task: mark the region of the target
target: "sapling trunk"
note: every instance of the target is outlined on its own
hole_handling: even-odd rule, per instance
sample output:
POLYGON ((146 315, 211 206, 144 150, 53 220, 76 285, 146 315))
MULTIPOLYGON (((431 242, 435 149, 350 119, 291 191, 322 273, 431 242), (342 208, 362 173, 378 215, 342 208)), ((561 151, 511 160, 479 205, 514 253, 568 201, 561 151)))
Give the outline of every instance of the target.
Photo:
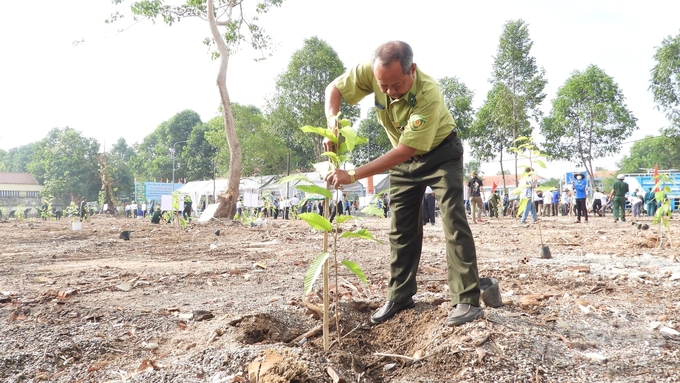
MULTIPOLYGON (((323 266, 323 317, 322 319, 323 323, 323 346, 326 352, 329 348, 330 344, 329 339, 329 314, 328 316, 329 308, 329 277, 328 260, 326 259, 323 266)), ((329 245, 329 233, 324 230, 323 252, 327 254, 329 245)), ((330 214, 329 202, 326 197, 324 207, 324 217, 330 217, 329 212, 330 214)), ((330 191, 330 184, 326 181, 326 188, 330 191)))

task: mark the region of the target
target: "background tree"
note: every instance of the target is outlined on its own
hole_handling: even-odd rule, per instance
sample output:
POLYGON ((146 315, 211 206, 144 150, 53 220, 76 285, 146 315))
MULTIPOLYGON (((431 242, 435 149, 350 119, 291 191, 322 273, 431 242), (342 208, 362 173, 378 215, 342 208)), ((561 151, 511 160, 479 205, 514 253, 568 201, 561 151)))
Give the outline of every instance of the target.
MULTIPOLYGON (((220 206, 215 213, 215 217, 225 217, 230 218, 234 216, 239 192, 242 156, 240 143, 236 132, 227 85, 227 72, 230 55, 238 48, 240 42, 249 42, 254 49, 261 50, 267 47, 270 39, 257 24, 257 15, 267 12, 272 6, 279 6, 283 0, 263 0, 251 3, 255 5, 253 11, 256 16, 246 18, 243 0, 217 0, 217 7, 214 0, 188 0, 183 4, 178 6, 168 5, 162 0, 144 0, 135 2, 131 7, 132 13, 137 17, 146 17, 153 20, 161 17, 166 24, 170 25, 184 17, 199 17, 207 19, 212 39, 203 40, 207 44, 216 46, 217 52, 213 52, 213 57, 220 60, 216 81, 219 90, 226 138, 230 151, 230 167, 228 173, 228 187, 225 195, 219 197, 220 206), (220 32, 219 27, 224 27, 225 33, 220 32)), ((114 21, 121 17, 119 13, 113 14, 110 21, 114 21)), ((124 0, 112 0, 118 5, 124 0)))
MULTIPOLYGON (((194 126, 189 135, 188 142, 181 154, 181 160, 184 165, 184 173, 189 181, 212 179, 213 175, 213 164, 219 147, 212 144, 207 138, 208 133, 211 129, 209 124, 202 123, 194 126)), ((223 147, 227 146, 224 138, 225 134, 220 134, 223 139, 223 147)), ((221 126, 220 133, 224 133, 224 128, 221 126)))
POLYGON ((24 173, 29 171, 27 167, 32 160, 37 148, 37 143, 32 143, 18 147, 9 149, 6 153, 3 161, 5 172, 20 172, 24 173))
POLYGON ((439 87, 444 96, 444 100, 447 107, 454 119, 456 124, 456 130, 459 132, 461 139, 468 139, 468 131, 472 124, 474 119, 474 110, 472 106, 474 92, 456 77, 445 77, 438 80, 439 87))
POLYGON ((101 186, 98 167, 99 145, 96 140, 83 137, 81 133, 67 127, 62 129, 55 128, 50 131, 47 137, 38 143, 38 147, 32 161, 28 165, 28 169, 45 187, 44 193, 59 198, 69 196, 71 201, 78 201, 82 196, 86 196, 90 201, 95 201, 101 186))
MULTIPOLYGON (((313 163, 321 161, 322 145, 322 137, 318 135, 305 135, 299 128, 306 125, 326 127, 326 119, 324 103, 325 97, 325 89, 330 82, 345 72, 345 67, 335 51, 324 41, 315 36, 304 40, 303 48, 293 53, 291 60, 285 72, 279 76, 276 82, 275 94, 269 102, 269 118, 273 129, 279 136, 283 137, 287 147, 293 149, 301 160, 303 167, 310 167, 313 163)), ((346 118, 353 122, 358 118, 360 111, 358 106, 350 106, 343 101, 340 111, 342 118, 346 118)))
POLYGON ((637 128, 636 119, 626 107, 624 97, 614 80, 598 67, 591 65, 583 72, 576 71, 557 92, 557 96, 552 103, 552 110, 550 116, 544 119, 541 129, 545 140, 545 152, 553 158, 573 161, 578 166, 584 166, 589 176, 592 191, 594 177, 593 160, 617 153, 621 150, 621 143, 637 128))
POLYGON ((366 118, 360 121, 357 132, 358 136, 369 139, 367 143, 358 147, 350 154, 352 163, 357 167, 365 164, 377 158, 392 149, 392 145, 383 126, 379 122, 376 114, 375 107, 371 107, 368 112, 366 118))
MULTIPOLYGON (((167 121, 163 122, 150 134, 143 138, 142 142, 135 147, 138 156, 132 160, 136 180, 171 180, 173 175, 172 166, 173 162, 172 157, 174 149, 176 169, 178 163, 182 165, 175 172, 175 180, 188 176, 189 170, 186 165, 194 154, 185 150, 194 127, 202 125, 200 117, 197 113, 191 110, 185 110, 176 114, 167 121)), ((195 154, 200 155, 201 151, 195 154)))
POLYGON ((111 184, 113 188, 111 191, 113 200, 119 200, 124 196, 132 196, 134 192, 134 177, 130 163, 136 156, 134 149, 128 145, 125 139, 121 137, 112 147, 105 159, 109 174, 111 184))
MULTIPOLYGON (((546 85, 545 70, 537 67, 535 58, 529 54, 534 43, 529 36, 528 26, 522 19, 509 21, 504 25, 497 52, 494 60, 492 77, 490 81, 492 85, 503 84, 513 96, 503 102, 509 102, 510 118, 509 127, 512 143, 520 136, 531 136, 530 118, 537 122, 541 116, 540 105, 546 96, 543 92, 546 85)), ((518 173, 517 168, 518 158, 515 152, 515 170, 516 180, 518 173)))
POLYGON ((654 57, 656 64, 651 71, 650 89, 652 92, 658 108, 666 113, 667 118, 671 122, 670 133, 674 135, 680 135, 680 33, 674 37, 669 36, 664 39, 660 47, 658 47, 654 57))
POLYGON ((6 150, 0 149, 0 172, 8 172, 7 162, 8 156, 8 154, 6 150))
MULTIPOLYGON (((504 168, 504 155, 513 145, 513 127, 516 126, 512 118, 512 100, 514 96, 504 84, 497 82, 488 93, 483 105, 477 112, 475 119, 467 133, 468 141, 473 157, 479 160, 489 161, 498 158, 502 176, 502 187, 507 188, 505 174, 509 174, 504 168)), ((531 127, 524 119, 523 128, 518 132, 519 136, 528 136, 531 132, 531 127)))
POLYGON ((633 144, 630 150, 630 154, 623 157, 621 161, 616 165, 620 167, 621 172, 628 173, 638 173, 653 169, 654 165, 658 165, 660 170, 675 169, 680 169, 680 139, 674 136, 663 135, 658 137, 647 136, 643 139, 638 141, 633 144))
MULTIPOLYGON (((251 105, 245 106, 232 102, 232 107, 237 134, 239 137, 243 137, 242 142, 243 161, 241 171, 243 175, 250 176, 258 174, 262 175, 281 174, 286 171, 287 149, 282 138, 274 135, 267 128, 268 122, 260 110, 256 107, 251 105)), ((223 169, 229 168, 229 151, 225 144, 224 136, 217 133, 223 129, 221 120, 210 120, 210 129, 206 134, 207 140, 215 147, 223 148, 217 157, 218 168, 223 169)))

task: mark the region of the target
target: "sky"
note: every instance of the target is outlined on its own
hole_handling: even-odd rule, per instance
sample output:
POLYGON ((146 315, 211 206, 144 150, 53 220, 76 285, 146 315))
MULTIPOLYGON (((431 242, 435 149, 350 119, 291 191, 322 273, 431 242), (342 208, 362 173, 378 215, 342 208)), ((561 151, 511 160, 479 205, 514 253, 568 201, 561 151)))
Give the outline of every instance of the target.
MULTIPOLYGON (((227 83, 232 102, 264 108, 274 92, 276 78, 284 72, 293 53, 302 48, 305 39, 316 36, 330 44, 347 68, 369 60, 375 47, 388 40, 406 40, 414 49, 414 60, 422 71, 436 78, 456 76, 475 92, 474 107, 480 107, 486 97, 499 38, 507 21, 521 19, 527 22, 537 65, 545 69, 548 82, 542 110, 547 114, 557 91, 575 70, 584 70, 593 63, 612 77, 624 94, 628 108, 638 120, 638 131, 628 138, 619 153, 594 164, 613 170, 623 155, 628 153, 633 141, 656 134, 669 123, 657 109, 648 88, 654 53, 665 37, 680 34, 680 1, 589 0, 555 1, 534 0, 444 1, 437 0, 403 1, 346 0, 341 2, 322 0, 285 0, 282 6, 261 17, 260 24, 273 39, 272 56, 263 61, 252 60, 262 55, 245 47, 230 58, 227 83)), ((204 122, 218 115, 219 95, 215 82, 219 62, 211 61, 208 48, 201 43, 209 34, 207 21, 186 19, 170 27, 146 20, 135 23, 130 16, 112 25, 104 22, 114 10, 127 13, 130 5, 114 6, 109 0, 34 0, 4 3, 0 18, 0 47, 3 59, 0 74, 0 149, 7 150, 43 139, 52 128, 71 127, 108 148, 122 136, 129 145, 140 141, 162 123, 184 109, 195 110, 204 122)), ((578 170, 572 163, 549 161, 549 172, 578 170)), ((483 163, 481 173, 496 174, 498 163, 483 163)), ((370 105, 370 100, 361 104, 364 110, 370 105)))

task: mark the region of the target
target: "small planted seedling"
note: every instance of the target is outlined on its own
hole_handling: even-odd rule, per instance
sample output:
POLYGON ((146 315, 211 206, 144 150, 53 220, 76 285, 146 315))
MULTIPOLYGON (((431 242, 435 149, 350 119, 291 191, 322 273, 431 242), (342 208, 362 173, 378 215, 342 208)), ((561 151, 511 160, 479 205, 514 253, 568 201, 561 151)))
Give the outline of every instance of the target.
MULTIPOLYGON (((338 262, 338 240, 345 238, 357 238, 379 242, 367 229, 359 228, 353 231, 343 231, 340 226, 355 217, 347 215, 335 215, 335 225, 328 220, 330 203, 336 203, 328 181, 324 186, 318 185, 304 175, 291 175, 282 179, 279 183, 297 182, 296 189, 311 196, 316 195, 324 197, 324 215, 307 212, 297 216, 314 229, 323 231, 324 235, 323 244, 323 251, 317 255, 311 263, 305 275, 304 284, 304 294, 310 294, 317 279, 323 275, 323 344, 326 351, 329 347, 329 275, 329 259, 333 260, 335 280, 335 285, 339 287, 338 276, 338 265, 344 265, 364 283, 368 281, 359 265, 348 259, 338 262), (329 243, 333 240, 333 251, 329 252, 329 243)), ((347 154, 358 145, 368 142, 365 138, 358 137, 348 120, 339 120, 340 126, 338 134, 326 128, 306 126, 301 128, 304 132, 321 135, 334 143, 338 151, 322 153, 330 160, 315 164, 315 168, 321 179, 325 179, 326 175, 335 169, 339 169, 347 160, 347 154)), ((382 216, 382 210, 374 206, 370 206, 362 210, 369 214, 376 214, 375 210, 379 210, 382 216)), ((336 307, 336 330, 340 332, 338 311, 336 307)), ((306 203, 306 199, 302 199, 301 206, 306 203)), ((338 332, 338 343, 342 339, 338 332)))
MULTIPOLYGON (((547 155, 541 152, 533 142, 532 138, 522 136, 516 139, 513 143, 515 146, 508 148, 513 152, 528 162, 528 164, 520 165, 519 166, 533 169, 529 172, 523 172, 520 178, 523 179, 531 178, 533 186, 535 180, 534 163, 545 169, 546 166, 543 160, 547 158, 547 155)), ((542 258, 551 258, 551 254, 548 246, 544 243, 541 230, 540 221, 537 224, 541 244, 539 253, 542 258)), ((531 198, 521 198, 518 210, 521 214, 528 203, 532 203, 531 198)), ((522 183, 512 192, 515 194, 524 194, 529 185, 522 183)), ((552 188, 548 186, 534 187, 535 191, 547 191, 552 188)))
POLYGON ((671 188, 667 185, 675 182, 666 174, 660 174, 654 178, 656 178, 656 182, 654 187, 655 193, 655 199, 658 207, 654 215, 653 223, 658 225, 659 229, 658 240, 658 247, 661 247, 665 236, 667 238, 671 247, 672 247, 672 239, 670 229, 670 221, 673 208, 669 199, 668 196, 671 192, 671 188))

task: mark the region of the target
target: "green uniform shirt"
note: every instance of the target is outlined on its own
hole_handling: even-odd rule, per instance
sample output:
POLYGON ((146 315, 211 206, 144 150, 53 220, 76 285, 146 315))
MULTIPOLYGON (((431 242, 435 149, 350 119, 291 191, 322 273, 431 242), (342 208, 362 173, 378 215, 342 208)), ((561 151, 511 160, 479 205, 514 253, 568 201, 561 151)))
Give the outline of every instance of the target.
POLYGON ((356 104, 369 94, 373 93, 375 98, 375 105, 378 119, 385 129, 394 148, 401 143, 416 150, 415 155, 419 155, 429 152, 442 142, 451 132, 455 127, 455 122, 445 104, 444 99, 436 81, 416 68, 412 88, 400 99, 392 99, 381 91, 376 80, 370 63, 357 66, 336 79, 335 84, 345 100, 352 105, 356 104))
POLYGON ((612 186, 612 188, 614 191, 614 196, 621 196, 619 197, 625 196, 625 195, 629 190, 629 185, 621 180, 616 180, 612 186))

